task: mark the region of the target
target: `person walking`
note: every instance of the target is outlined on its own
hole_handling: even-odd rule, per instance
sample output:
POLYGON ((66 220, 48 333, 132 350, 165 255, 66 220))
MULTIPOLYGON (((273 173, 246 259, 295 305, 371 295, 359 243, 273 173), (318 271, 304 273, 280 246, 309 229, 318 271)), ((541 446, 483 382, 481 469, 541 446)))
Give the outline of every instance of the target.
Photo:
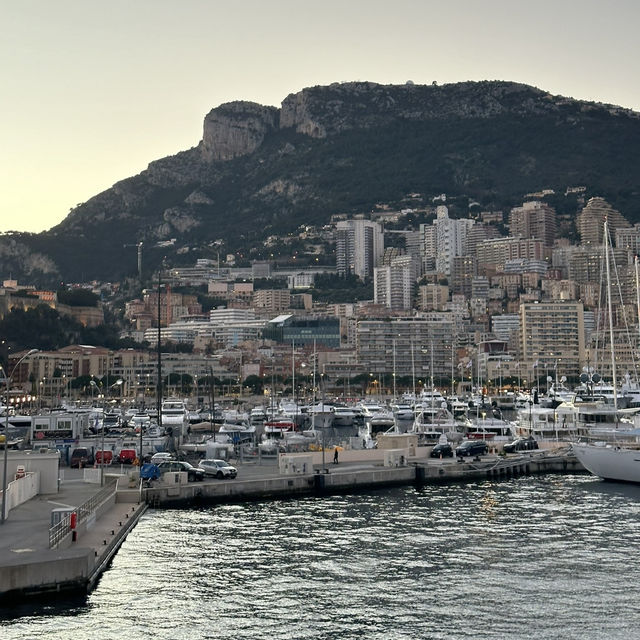
POLYGON ((334 464, 338 464, 338 460, 339 456, 338 448, 336 447, 334 451, 334 458, 333 460, 334 464))

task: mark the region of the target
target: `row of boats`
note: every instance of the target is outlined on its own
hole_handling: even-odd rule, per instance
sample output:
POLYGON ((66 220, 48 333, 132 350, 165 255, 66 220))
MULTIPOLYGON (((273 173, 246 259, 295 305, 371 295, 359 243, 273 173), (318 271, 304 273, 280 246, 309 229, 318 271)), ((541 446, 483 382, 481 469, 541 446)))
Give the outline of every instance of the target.
POLYGON ((481 393, 464 398, 443 395, 437 390, 424 391, 416 397, 409 393, 390 403, 369 400, 347 403, 324 401, 307 405, 284 400, 275 405, 253 407, 250 411, 221 408, 192 410, 181 399, 167 399, 162 403, 161 420, 153 411, 131 408, 106 411, 93 407, 65 407, 65 414, 83 415, 82 433, 56 433, 49 415, 26 416, 17 414, 0 405, 0 425, 7 423, 14 429, 30 427, 33 441, 50 437, 93 438, 97 436, 144 441, 144 453, 168 449, 168 437, 180 444, 189 441, 189 434, 212 431, 215 440, 234 444, 245 443, 267 446, 275 441, 315 443, 328 429, 360 438, 368 446, 374 446, 377 434, 416 433, 420 444, 435 443, 443 435, 453 442, 468 438, 504 442, 521 436, 570 443, 576 456, 588 471, 607 479, 640 482, 640 403, 627 395, 626 401, 604 389, 578 389, 572 392, 561 386, 552 386, 545 394, 505 393, 491 399, 481 393))

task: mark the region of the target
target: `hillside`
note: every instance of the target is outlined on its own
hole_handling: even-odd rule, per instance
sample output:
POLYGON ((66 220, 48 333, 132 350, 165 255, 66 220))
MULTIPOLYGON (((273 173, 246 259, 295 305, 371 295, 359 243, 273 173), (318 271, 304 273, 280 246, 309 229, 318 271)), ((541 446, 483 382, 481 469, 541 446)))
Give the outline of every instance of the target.
POLYGON ((114 280, 135 273, 135 251, 123 245, 144 241, 146 267, 152 268, 168 250, 154 246, 160 241, 176 238, 172 251, 181 250, 179 259, 191 262, 197 257, 215 255, 210 245, 215 241, 227 252, 245 256, 252 246, 261 246, 266 235, 290 233, 301 224, 325 224, 332 214, 366 212, 380 202, 402 207, 408 194, 434 195, 467 196, 485 207, 506 207, 521 202, 522 194, 544 188, 563 190, 570 185, 587 185, 590 194, 603 195, 631 221, 640 221, 640 114, 614 106, 583 102, 551 95, 533 87, 509 82, 473 82, 438 86, 400 85, 386 86, 369 83, 350 83, 308 88, 286 97, 279 109, 246 102, 227 103, 212 110, 204 119, 203 138, 195 148, 155 161, 141 174, 121 181, 73 210, 61 224, 42 234, 19 234, 0 238, 0 270, 29 280, 114 280))

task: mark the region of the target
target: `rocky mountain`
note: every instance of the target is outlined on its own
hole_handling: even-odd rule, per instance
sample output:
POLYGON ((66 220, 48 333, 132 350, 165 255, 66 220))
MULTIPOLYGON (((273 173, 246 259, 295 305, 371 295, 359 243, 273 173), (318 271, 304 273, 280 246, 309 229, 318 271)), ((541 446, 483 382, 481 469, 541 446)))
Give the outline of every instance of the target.
POLYGON ((324 224, 332 214, 366 212, 381 202, 401 205, 408 193, 465 195, 486 207, 518 204, 524 193, 545 188, 562 190, 571 185, 586 185, 590 192, 604 196, 632 221, 640 220, 640 114, 619 107, 556 96, 530 86, 509 82, 473 82, 445 85, 386 85, 360 82, 308 88, 286 97, 279 108, 237 101, 216 107, 204 117, 203 138, 196 147, 153 162, 141 174, 123 180, 74 209, 61 224, 42 234, 16 234, 0 238, 0 271, 31 280, 113 280, 135 273, 135 254, 125 246, 144 241, 146 266, 151 269, 167 251, 162 242, 175 238, 172 250, 190 262, 200 255, 211 255, 213 243, 243 258, 251 247, 261 246, 266 235, 287 234, 302 224, 324 224))

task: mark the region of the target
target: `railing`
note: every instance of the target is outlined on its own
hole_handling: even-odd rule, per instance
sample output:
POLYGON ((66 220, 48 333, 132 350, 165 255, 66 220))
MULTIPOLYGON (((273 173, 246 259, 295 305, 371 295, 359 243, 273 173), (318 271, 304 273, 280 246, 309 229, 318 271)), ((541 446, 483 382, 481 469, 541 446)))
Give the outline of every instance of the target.
POLYGON ((86 521, 92 514, 96 512, 100 505, 110 498, 116 491, 117 480, 113 479, 97 493, 84 503, 78 507, 71 513, 66 516, 58 523, 49 529, 49 548, 55 548, 67 536, 71 534, 71 517, 74 512, 77 518, 76 525, 77 526, 86 521))

